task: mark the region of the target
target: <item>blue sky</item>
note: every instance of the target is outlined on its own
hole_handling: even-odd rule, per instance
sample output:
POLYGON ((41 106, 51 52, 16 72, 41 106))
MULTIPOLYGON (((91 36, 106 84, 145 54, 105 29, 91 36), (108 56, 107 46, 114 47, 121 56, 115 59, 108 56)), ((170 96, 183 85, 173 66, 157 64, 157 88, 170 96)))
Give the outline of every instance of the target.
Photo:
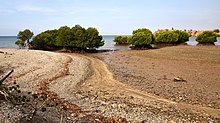
POLYGON ((38 0, 0 0, 0 35, 17 35, 18 31, 22 30, 26 28, 31 29, 35 34, 35 35, 45 30, 58 28, 65 25, 73 27, 72 26, 79 24, 84 27, 96 27, 101 34, 125 34, 123 35, 131 34, 133 30, 140 28, 148 28, 155 32, 158 29, 170 28, 174 27, 176 29, 220 29, 220 0, 107 0, 38 0))

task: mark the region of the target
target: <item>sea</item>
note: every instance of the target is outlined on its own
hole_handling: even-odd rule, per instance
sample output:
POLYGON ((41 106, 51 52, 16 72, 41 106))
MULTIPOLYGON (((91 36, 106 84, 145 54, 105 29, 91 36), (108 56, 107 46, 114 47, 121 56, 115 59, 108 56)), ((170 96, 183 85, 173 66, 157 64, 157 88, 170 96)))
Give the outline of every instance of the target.
POLYGON ((0 36, 0 48, 18 48, 18 47, 15 43, 17 40, 17 36, 0 36))
MULTIPOLYGON (((113 42, 114 38, 118 35, 103 35, 103 38, 105 42, 104 46, 98 48, 98 50, 125 50, 129 49, 129 46, 127 46, 115 45, 115 42, 113 42)), ((17 41, 17 36, 0 36, 0 48, 19 48, 17 47, 19 46, 15 45, 16 39, 17 41)), ((195 39, 197 38, 193 36, 191 37, 190 37, 188 42, 187 43, 188 45, 192 45, 194 46, 198 44, 195 39)), ((214 44, 220 46, 220 37, 218 37, 217 39, 218 41, 214 44)))

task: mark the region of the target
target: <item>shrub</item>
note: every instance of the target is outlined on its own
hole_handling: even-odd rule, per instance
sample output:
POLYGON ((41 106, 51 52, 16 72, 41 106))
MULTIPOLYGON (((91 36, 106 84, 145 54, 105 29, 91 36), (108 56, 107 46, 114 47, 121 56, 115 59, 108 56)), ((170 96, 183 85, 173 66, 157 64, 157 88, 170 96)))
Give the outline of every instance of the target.
POLYGON ((178 44, 183 43, 189 40, 190 34, 185 31, 179 30, 163 30, 161 31, 160 31, 156 33, 155 32, 154 38, 155 36, 155 41, 156 43, 171 44, 178 44))
POLYGON ((220 35, 217 34, 212 31, 205 31, 203 32, 197 36, 196 41, 200 43, 213 43, 217 41, 217 37, 220 36, 220 35))
POLYGON ((185 31, 179 30, 175 30, 174 33, 178 34, 178 39, 177 44, 183 43, 189 41, 190 34, 185 31))
POLYGON ((131 37, 128 38, 128 43, 134 45, 136 47, 143 47, 148 46, 153 43, 153 35, 152 33, 149 29, 143 28, 142 29, 134 30, 131 37))
POLYGON ((179 35, 173 31, 168 31, 164 30, 166 31, 161 31, 156 33, 155 36, 155 42, 158 43, 172 44, 176 44, 178 41, 179 35))
POLYGON ((128 36, 116 36, 113 41, 117 43, 115 44, 128 44, 128 36))

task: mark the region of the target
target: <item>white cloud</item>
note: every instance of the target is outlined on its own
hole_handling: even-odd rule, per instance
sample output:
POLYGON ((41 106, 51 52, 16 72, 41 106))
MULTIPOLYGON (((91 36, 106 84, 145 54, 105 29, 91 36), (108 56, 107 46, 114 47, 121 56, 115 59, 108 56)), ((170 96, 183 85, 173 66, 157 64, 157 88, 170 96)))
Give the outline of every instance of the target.
POLYGON ((56 10, 51 8, 42 7, 30 5, 23 5, 25 6, 21 6, 17 8, 17 11, 31 12, 35 12, 48 13, 52 13, 56 12, 56 10))

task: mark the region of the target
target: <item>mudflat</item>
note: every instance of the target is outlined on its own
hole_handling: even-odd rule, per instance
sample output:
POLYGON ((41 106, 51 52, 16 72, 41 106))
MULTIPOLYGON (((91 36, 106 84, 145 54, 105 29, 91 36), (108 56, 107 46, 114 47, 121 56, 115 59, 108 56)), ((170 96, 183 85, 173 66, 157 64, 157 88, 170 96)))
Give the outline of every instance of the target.
POLYGON ((131 86, 134 88, 141 90, 160 97, 180 103, 192 105, 192 106, 207 107, 218 110, 220 109, 220 47, 216 46, 175 46, 173 47, 167 47, 159 49, 149 50, 140 50, 120 51, 107 53, 103 53, 101 56, 104 61, 108 64, 110 71, 114 74, 114 78, 121 82, 131 86), (175 81, 176 78, 180 78, 184 81, 175 81))

